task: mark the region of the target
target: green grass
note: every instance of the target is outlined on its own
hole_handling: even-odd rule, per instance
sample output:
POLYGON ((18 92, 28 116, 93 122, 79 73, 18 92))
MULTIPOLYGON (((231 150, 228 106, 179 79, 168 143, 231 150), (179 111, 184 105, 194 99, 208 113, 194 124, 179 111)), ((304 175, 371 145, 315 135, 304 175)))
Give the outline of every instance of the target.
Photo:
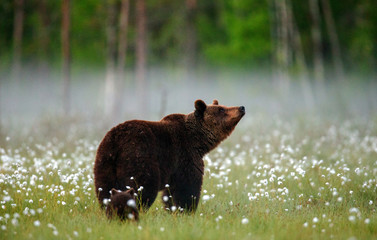
POLYGON ((106 130, 92 128, 79 131, 81 125, 74 121, 56 136, 53 123, 48 130, 30 130, 28 134, 9 132, 0 136, 0 239, 174 239, 348 239, 353 237, 357 239, 377 239, 377 217, 376 213, 377 193, 377 122, 351 118, 343 121, 301 119, 292 121, 256 117, 242 120, 232 136, 205 158, 206 167, 202 194, 207 200, 202 199, 195 214, 170 213, 163 209, 160 195, 148 212, 141 212, 139 222, 129 222, 109 221, 95 199, 92 170, 96 147, 106 130))

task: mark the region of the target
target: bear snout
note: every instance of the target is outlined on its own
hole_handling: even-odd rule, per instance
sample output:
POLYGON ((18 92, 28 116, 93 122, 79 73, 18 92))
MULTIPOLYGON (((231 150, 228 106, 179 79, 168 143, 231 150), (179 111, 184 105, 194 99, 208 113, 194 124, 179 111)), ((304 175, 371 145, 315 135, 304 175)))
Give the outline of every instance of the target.
POLYGON ((244 106, 240 106, 239 109, 239 111, 243 114, 245 114, 245 107, 244 106))

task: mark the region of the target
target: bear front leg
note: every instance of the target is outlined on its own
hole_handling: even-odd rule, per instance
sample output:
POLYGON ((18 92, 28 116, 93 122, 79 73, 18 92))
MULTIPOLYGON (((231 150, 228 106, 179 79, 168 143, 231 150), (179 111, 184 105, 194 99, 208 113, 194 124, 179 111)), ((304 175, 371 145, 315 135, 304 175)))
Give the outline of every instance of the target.
POLYGON ((185 169, 184 173, 177 174, 176 177, 174 187, 174 191, 172 190, 171 192, 175 206, 183 208, 187 212, 195 212, 197 208, 200 199, 202 182, 203 180, 203 174, 195 168, 193 169, 185 169))

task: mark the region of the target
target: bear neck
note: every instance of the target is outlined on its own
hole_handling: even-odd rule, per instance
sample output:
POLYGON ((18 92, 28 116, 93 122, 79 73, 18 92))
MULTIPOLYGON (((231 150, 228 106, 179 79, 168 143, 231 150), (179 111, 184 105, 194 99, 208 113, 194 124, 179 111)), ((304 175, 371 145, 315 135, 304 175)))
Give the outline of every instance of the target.
POLYGON ((204 127, 200 120, 199 120, 192 114, 188 114, 186 120, 186 127, 187 139, 189 139, 188 148, 192 150, 196 154, 200 155, 201 158, 212 150, 221 143, 221 139, 214 135, 212 131, 204 127))

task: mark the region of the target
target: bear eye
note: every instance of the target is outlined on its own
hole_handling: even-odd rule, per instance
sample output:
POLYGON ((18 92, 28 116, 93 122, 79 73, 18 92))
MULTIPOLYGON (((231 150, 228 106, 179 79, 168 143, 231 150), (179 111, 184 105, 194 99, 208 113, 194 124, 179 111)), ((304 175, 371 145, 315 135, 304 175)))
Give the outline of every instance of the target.
POLYGON ((225 111, 225 109, 221 107, 220 109, 219 107, 219 112, 222 113, 226 112, 225 111))

